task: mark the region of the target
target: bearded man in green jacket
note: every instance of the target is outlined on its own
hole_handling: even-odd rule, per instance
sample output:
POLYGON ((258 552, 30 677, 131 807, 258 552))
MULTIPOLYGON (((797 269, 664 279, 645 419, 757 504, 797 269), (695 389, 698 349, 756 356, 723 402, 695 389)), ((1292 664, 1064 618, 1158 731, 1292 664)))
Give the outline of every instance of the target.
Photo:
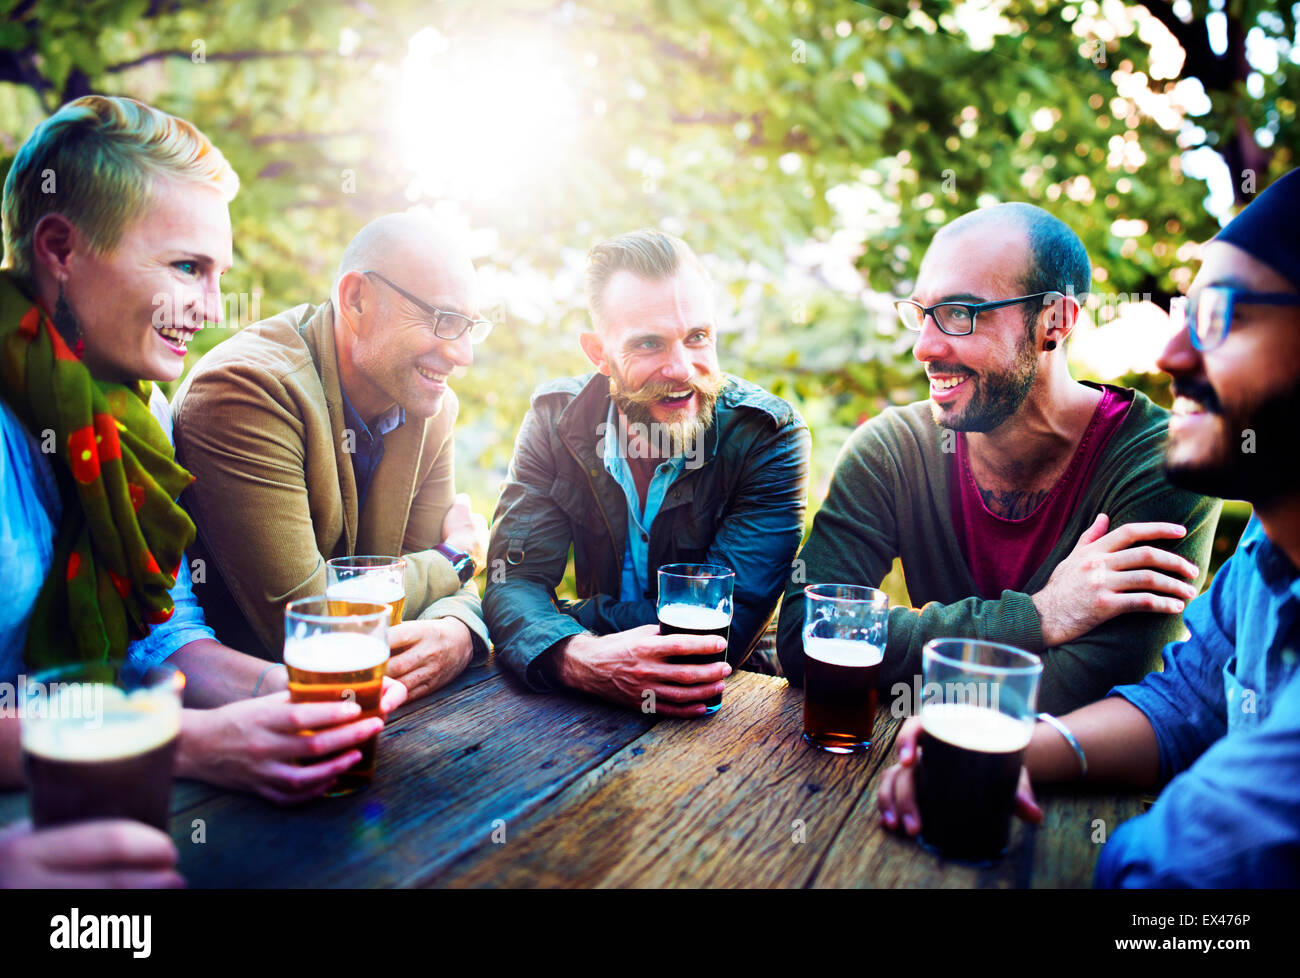
POLYGON ((896 303, 902 322, 919 334, 912 350, 931 380, 929 400, 885 411, 856 430, 842 451, 827 496, 791 574, 779 620, 778 650, 783 670, 793 683, 803 683, 803 586, 816 583, 879 584, 900 557, 912 606, 891 608, 879 685, 903 703, 920 688, 922 646, 933 637, 967 637, 1007 643, 1044 657, 1039 706, 1050 713, 1072 709, 1158 668, 1160 648, 1180 635, 1182 610, 1203 584, 1220 502, 1170 485, 1161 470, 1168 414, 1137 391, 1073 380, 1064 348, 1091 282, 1091 265, 1081 241, 1060 221, 1033 205, 1014 203, 973 211, 940 230, 923 260, 913 296, 896 303))

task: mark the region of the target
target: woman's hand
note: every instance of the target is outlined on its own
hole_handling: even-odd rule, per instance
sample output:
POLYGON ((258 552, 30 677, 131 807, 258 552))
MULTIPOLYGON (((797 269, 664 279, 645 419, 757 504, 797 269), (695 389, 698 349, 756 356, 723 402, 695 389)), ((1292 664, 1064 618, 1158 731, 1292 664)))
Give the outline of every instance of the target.
MULTIPOLYGON (((290 703, 287 691, 210 709, 183 711, 181 745, 177 765, 177 776, 193 777, 224 787, 252 792, 280 804, 300 803, 323 794, 333 783, 337 776, 361 760, 360 745, 383 729, 384 717, 359 718, 363 708, 355 702, 321 703, 290 703), (341 756, 304 765, 294 761, 324 758, 341 750, 341 756)), ((407 698, 405 686, 385 677, 380 709, 385 716, 407 698)))

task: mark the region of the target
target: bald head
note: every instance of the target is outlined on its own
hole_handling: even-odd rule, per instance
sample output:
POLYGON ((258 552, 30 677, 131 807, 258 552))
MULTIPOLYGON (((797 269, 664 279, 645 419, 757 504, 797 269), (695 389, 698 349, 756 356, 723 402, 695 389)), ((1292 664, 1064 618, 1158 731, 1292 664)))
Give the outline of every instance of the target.
POLYGON ((347 272, 376 271, 395 280, 405 271, 414 271, 413 266, 432 265, 447 269, 449 273, 474 274, 466 247, 444 224, 427 215, 418 213, 394 213, 379 217, 366 225, 355 235, 343 253, 335 278, 335 286, 347 272))
POLYGON ((1001 232, 1016 230, 1022 232, 1027 246, 1028 258, 1021 280, 1024 295, 1055 291, 1081 299, 1089 292, 1091 284, 1091 265, 1086 250, 1077 235, 1065 224, 1042 208, 1024 202, 1009 202, 975 210, 959 217, 943 227, 935 236, 936 241, 942 238, 997 228, 1001 232))

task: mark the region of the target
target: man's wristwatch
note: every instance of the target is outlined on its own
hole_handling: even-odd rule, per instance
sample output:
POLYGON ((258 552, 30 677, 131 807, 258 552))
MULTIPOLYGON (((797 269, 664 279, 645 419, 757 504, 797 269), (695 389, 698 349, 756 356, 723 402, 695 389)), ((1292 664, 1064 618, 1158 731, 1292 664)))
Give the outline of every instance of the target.
POLYGON ((434 549, 448 559, 457 575, 462 585, 466 583, 475 575, 477 568, 475 563, 469 554, 460 551, 441 542, 434 549))

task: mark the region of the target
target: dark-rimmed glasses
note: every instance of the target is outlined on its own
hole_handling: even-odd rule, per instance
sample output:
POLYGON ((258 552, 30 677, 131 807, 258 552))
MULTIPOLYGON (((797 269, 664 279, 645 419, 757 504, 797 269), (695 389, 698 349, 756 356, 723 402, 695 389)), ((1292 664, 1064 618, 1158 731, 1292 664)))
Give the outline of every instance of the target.
POLYGON ((1014 298, 978 303, 954 302, 943 302, 927 307, 909 299, 895 300, 894 306, 905 328, 918 332, 922 330, 927 316, 933 317, 940 330, 947 335, 962 336, 973 333, 978 313, 989 311, 1051 296, 1062 296, 1061 292, 1053 290, 1014 298))
POLYGON ((449 340, 457 340, 469 330, 471 344, 477 344, 485 340, 494 326, 490 320, 471 318, 462 314, 440 310, 428 304, 405 290, 378 272, 366 269, 362 274, 374 276, 410 302, 418 309, 431 318, 433 331, 438 338, 449 340))
POLYGON ((1186 327, 1193 347, 1202 352, 1218 347, 1228 336, 1236 306, 1240 304, 1285 305, 1300 305, 1300 294, 1255 292, 1226 286, 1207 286, 1200 291, 1194 306, 1189 299, 1174 303, 1171 309, 1171 319, 1181 328, 1186 327))

